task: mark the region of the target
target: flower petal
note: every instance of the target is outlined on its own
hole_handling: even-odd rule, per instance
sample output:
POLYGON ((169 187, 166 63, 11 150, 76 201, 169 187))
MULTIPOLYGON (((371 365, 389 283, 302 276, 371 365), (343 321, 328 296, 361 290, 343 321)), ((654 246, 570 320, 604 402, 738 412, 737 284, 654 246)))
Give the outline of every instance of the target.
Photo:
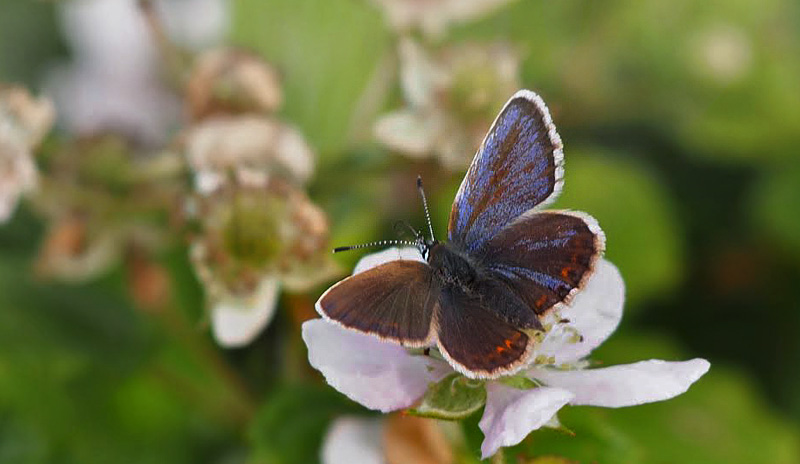
POLYGON ((381 464, 385 462, 381 445, 384 426, 382 419, 370 419, 354 417, 342 417, 333 422, 326 435, 322 445, 321 456, 323 464, 349 464, 353 463, 374 464, 381 464))
POLYGON ((443 368, 444 363, 425 356, 412 356, 400 345, 382 341, 375 337, 348 330, 321 319, 304 322, 301 333, 309 351, 309 363, 324 375, 329 384, 353 400, 369 408, 386 412, 408 407, 423 395, 430 382, 439 381, 449 370, 443 368))
POLYGON ((244 299, 233 297, 224 297, 213 306, 211 318, 213 335, 218 344, 224 347, 242 347, 253 341, 268 324, 274 315, 278 294, 279 285, 277 279, 267 278, 262 280, 255 292, 250 298, 244 299))
POLYGON ((484 414, 478 425, 485 435, 481 448, 483 460, 496 453, 499 448, 519 444, 530 432, 547 424, 558 410, 569 402, 574 395, 568 391, 560 388, 543 387, 525 390, 509 387, 497 382, 489 382, 486 386, 488 395, 484 414))
POLYGON ((607 407, 623 407, 665 400, 684 393, 692 384, 708 371, 710 363, 704 359, 697 358, 686 362, 670 362, 658 360, 650 360, 629 364, 597 369, 566 371, 561 371, 546 369, 536 369, 531 375, 548 385, 568 390, 576 396, 569 402, 574 405, 587 405, 607 407))
POLYGON ((432 149, 440 127, 437 122, 416 111, 403 109, 395 111, 380 117, 374 127, 374 134, 377 140, 392 149, 403 153, 409 156, 417 158, 426 156, 432 149))
POLYGON ((573 362, 585 357, 611 335, 621 320, 624 302, 624 282, 617 268, 608 261, 602 259, 597 262, 594 275, 590 277, 584 289, 576 294, 571 304, 552 314, 551 319, 544 322, 554 324, 537 350, 535 354, 555 358, 555 365, 573 362), (569 320, 569 323, 558 323, 564 319, 569 320))
POLYGON ((446 85, 448 77, 445 73, 420 44, 408 38, 403 38, 399 44, 399 53, 401 62, 400 75, 401 84, 404 95, 410 106, 415 109, 428 108, 436 105, 437 92, 446 85))
POLYGON ((401 248, 393 247, 385 250, 364 256, 356 265, 353 272, 354 275, 385 263, 395 260, 414 260, 422 262, 426 262, 417 249, 412 247, 405 247, 401 248))
POLYGON ((314 153, 301 133, 296 127, 289 125, 283 125, 276 141, 275 154, 275 159, 298 180, 305 183, 310 178, 314 170, 314 153))

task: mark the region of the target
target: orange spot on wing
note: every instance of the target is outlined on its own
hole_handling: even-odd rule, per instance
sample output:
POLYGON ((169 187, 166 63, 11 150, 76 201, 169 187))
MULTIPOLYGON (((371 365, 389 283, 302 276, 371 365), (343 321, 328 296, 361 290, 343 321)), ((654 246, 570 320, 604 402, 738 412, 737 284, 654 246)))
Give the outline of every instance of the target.
POLYGON ((541 295, 535 302, 535 306, 539 309, 543 307, 547 300, 547 296, 545 295, 541 295))
POLYGON ((571 270, 572 269, 568 266, 561 269, 561 273, 562 277, 567 278, 571 270))

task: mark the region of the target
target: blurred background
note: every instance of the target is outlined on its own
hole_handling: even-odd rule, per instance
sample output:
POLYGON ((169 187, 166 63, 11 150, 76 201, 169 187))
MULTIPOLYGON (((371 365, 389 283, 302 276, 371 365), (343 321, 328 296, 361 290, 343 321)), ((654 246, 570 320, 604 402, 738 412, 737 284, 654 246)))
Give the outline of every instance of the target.
MULTIPOLYGON (((424 218, 414 185, 417 173, 424 177, 437 232, 443 236, 452 199, 478 143, 502 104, 518 88, 534 89, 547 101, 565 144, 566 185, 557 207, 586 211, 598 219, 608 238, 607 257, 619 267, 626 281, 628 303, 621 327, 591 358, 607 365, 646 359, 708 358, 713 368, 686 394, 671 401, 628 409, 568 408, 560 419, 576 436, 540 430, 516 447, 507 462, 656 463, 800 463, 800 4, 790 0, 691 1, 379 0, 163 0, 150 3, 127 0, 0 1, 0 259, 0 463, 314 463, 332 420, 349 416, 378 417, 332 390, 308 364, 299 324, 315 316, 313 302, 329 284, 346 275, 362 253, 330 254, 330 247, 398 237, 392 225, 400 219, 422 228, 424 218)), ((475 462, 481 438, 476 419, 445 430, 450 454, 433 454, 429 440, 402 427, 384 427, 380 441, 386 462, 475 462)))

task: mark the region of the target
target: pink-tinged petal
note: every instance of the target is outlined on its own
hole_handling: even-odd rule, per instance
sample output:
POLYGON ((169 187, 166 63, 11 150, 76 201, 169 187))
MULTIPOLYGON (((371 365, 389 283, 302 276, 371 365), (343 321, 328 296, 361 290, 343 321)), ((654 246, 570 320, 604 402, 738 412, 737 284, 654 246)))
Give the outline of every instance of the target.
POLYGON ((569 402, 574 395, 570 392, 561 388, 543 387, 525 390, 509 387, 497 382, 488 382, 486 386, 487 390, 487 400, 483 416, 479 423, 479 427, 483 432, 485 437, 481 447, 482 458, 486 459, 496 453, 499 448, 518 444, 532 431, 548 424, 558 410, 569 402))
POLYGON ((681 362, 670 362, 658 360, 650 360, 629 364, 597 369, 562 371, 541 368, 532 372, 532 376, 548 385, 569 390, 576 396, 569 402, 574 405, 586 405, 606 407, 624 407, 669 399, 683 393, 710 368, 710 363, 704 359, 697 358, 689 361, 681 362))
POLYGON ((354 463, 369 464, 381 464, 385 462, 382 446, 382 437, 384 426, 382 419, 371 419, 352 417, 342 417, 333 422, 324 439, 321 452, 322 464, 350 464, 354 463))
POLYGON ((595 272, 589 279, 584 289, 576 294, 570 305, 553 314, 550 319, 544 322, 552 324, 552 328, 536 351, 536 356, 554 357, 556 365, 573 362, 586 356, 612 334, 620 322, 623 310, 625 289, 623 279, 616 267, 602 258, 596 263, 595 272), (558 320, 568 320, 568 323, 562 323, 558 320))
POLYGON ((265 278, 259 285, 254 294, 246 298, 231 296, 224 296, 213 306, 211 315, 212 331, 214 338, 220 346, 232 348, 244 346, 252 342, 270 322, 275 312, 279 287, 278 281, 273 278, 265 278))
POLYGON ((352 274, 357 274, 377 266, 391 261, 403 259, 404 260, 413 260, 425 262, 418 249, 411 247, 406 247, 400 248, 396 247, 392 247, 379 252, 374 253, 364 256, 356 265, 352 274))
POLYGON ((303 323, 302 337, 308 348, 310 364, 322 373, 330 385, 353 400, 371 409, 387 412, 410 406, 423 395, 430 382, 438 381, 451 370, 441 368, 443 363, 426 356, 412 356, 400 345, 382 341, 375 337, 348 330, 327 321, 317 319, 303 323))

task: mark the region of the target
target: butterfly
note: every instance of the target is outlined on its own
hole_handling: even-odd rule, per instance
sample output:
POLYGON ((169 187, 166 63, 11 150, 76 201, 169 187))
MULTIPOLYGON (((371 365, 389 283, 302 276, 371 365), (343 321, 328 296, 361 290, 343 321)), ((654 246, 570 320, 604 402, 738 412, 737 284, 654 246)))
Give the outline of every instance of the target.
MULTIPOLYGON (((494 378, 513 373, 529 363, 537 340, 536 332, 544 332, 542 317, 570 300, 585 285, 605 247, 605 237, 596 220, 584 213, 543 209, 557 198, 563 186, 563 146, 545 103, 532 91, 520 90, 508 100, 493 123, 477 152, 457 192, 449 217, 447 241, 435 241, 420 178, 418 184, 427 216, 431 237, 427 239, 418 234, 414 243, 424 260, 402 259, 387 262, 351 276, 330 287, 317 301, 316 309, 326 319, 344 327, 412 348, 437 347, 442 356, 458 371, 471 378, 494 378)), ((364 245, 389 244, 385 241, 364 245)), ((335 251, 360 247, 341 247, 335 251)))

